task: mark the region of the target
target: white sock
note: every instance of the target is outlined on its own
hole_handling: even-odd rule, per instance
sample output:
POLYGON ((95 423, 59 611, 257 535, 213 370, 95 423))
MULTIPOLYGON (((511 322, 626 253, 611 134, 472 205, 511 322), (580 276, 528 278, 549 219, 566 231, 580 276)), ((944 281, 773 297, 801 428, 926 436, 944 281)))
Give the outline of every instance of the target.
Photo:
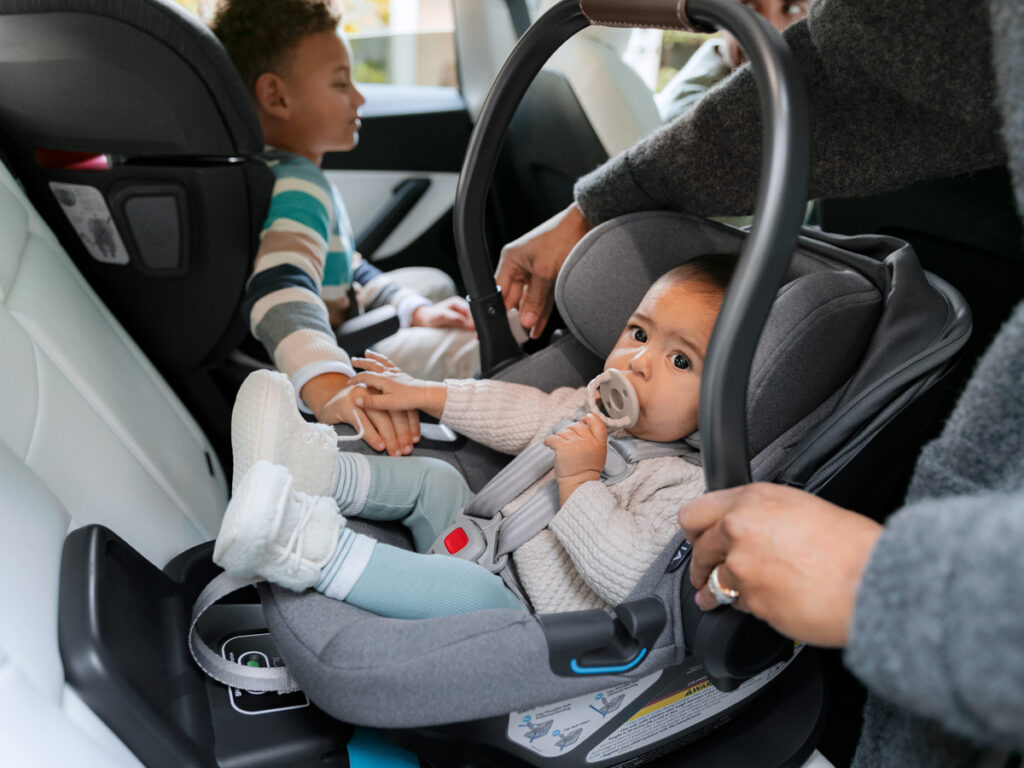
POLYGON ((321 576, 314 588, 326 595, 338 600, 344 600, 365 571, 377 542, 368 536, 354 532, 345 526, 340 532, 334 553, 321 568, 321 576))

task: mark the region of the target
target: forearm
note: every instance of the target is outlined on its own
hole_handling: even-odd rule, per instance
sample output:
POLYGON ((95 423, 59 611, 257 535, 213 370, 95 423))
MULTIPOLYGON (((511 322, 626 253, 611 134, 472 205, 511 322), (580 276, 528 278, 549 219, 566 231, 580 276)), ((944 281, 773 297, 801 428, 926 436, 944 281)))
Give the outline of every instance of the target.
MULTIPOLYGON (((811 122, 809 197, 864 195, 904 186, 921 179, 988 167, 1003 161, 989 69, 989 35, 984 6, 960 0, 942 0, 939 5, 898 2, 880 4, 866 0, 823 0, 812 6, 809 20, 792 26, 785 34, 806 84, 811 122), (912 29, 939 26, 936 35, 913 35, 912 29), (918 67, 917 62, 928 60, 945 62, 951 66, 918 67), (935 25, 936 14, 960 22, 935 25)), ((576 183, 576 199, 588 220, 595 224, 632 211, 668 208, 707 216, 749 214, 753 209, 760 172, 762 132, 760 106, 752 71, 748 65, 704 98, 690 115, 659 130, 576 183)))
POLYGON ((983 743, 1002 744, 1018 750, 1024 746, 1024 613, 1019 608, 1019 586, 1024 578, 1024 564, 1018 546, 1024 539, 1024 492, 974 495, 921 502, 892 515, 872 554, 860 583, 845 661, 851 670, 874 692, 921 717, 938 721, 943 727, 983 743))
POLYGON ((562 419, 570 416, 583 401, 581 391, 562 387, 549 394, 533 387, 492 380, 447 380, 447 399, 441 419, 446 425, 475 441, 507 454, 516 454, 547 433, 550 427, 562 419))

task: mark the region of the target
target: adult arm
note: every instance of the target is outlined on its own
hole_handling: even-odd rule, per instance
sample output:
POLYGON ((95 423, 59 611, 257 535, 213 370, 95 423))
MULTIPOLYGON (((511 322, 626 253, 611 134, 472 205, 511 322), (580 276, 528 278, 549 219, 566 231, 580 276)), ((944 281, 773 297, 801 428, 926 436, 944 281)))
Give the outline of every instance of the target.
POLYGON ((1024 580, 1024 561, 1020 550, 1024 537, 1024 492, 991 493, 917 502, 892 516, 873 551, 858 590, 845 658, 847 666, 876 694, 923 717, 938 721, 944 728, 982 743, 999 744, 1018 750, 1024 749, 1024 616, 1019 589, 1024 580))
MULTIPOLYGON (((865 195, 906 186, 918 180, 985 168, 1004 162, 991 68, 991 37, 985 5, 967 0, 937 0, 928 4, 914 0, 820 0, 811 6, 809 17, 784 32, 807 86, 811 126, 810 197, 865 195)), ((703 215, 739 215, 753 212, 761 158, 761 111, 752 71, 747 64, 722 85, 710 92, 688 116, 664 127, 577 182, 574 196, 586 219, 594 225, 616 216, 640 210, 673 209, 703 215)))

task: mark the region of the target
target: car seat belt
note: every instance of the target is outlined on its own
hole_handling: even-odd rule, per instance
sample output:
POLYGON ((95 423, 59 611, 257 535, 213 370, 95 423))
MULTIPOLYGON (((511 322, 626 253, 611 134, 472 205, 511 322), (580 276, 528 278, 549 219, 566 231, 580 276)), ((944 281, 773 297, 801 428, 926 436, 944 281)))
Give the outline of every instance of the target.
MULTIPOLYGON (((553 468, 554 451, 538 441, 519 454, 488 483, 457 515, 452 525, 439 536, 427 551, 457 557, 475 562, 500 576, 508 587, 523 601, 527 601, 511 568, 508 556, 547 527, 560 508, 557 483, 553 480, 543 485, 530 500, 507 518, 500 514, 501 509, 528 489, 553 468)), ((606 485, 613 485, 627 478, 640 461, 651 458, 675 456, 695 458, 699 456, 698 438, 696 433, 682 440, 668 443, 650 441, 629 437, 609 437, 607 456, 600 480, 606 485)), ((552 435, 579 419, 587 410, 581 409, 574 418, 561 421, 551 429, 552 435)))
POLYGON ((261 582, 260 578, 240 579, 223 572, 210 581, 197 598, 193 608, 188 637, 189 648, 196 663, 206 674, 221 683, 242 690, 257 692, 272 692, 285 693, 300 690, 298 685, 285 666, 277 667, 251 667, 223 658, 212 650, 200 637, 197 631, 197 623, 206 610, 219 600, 237 590, 261 582))

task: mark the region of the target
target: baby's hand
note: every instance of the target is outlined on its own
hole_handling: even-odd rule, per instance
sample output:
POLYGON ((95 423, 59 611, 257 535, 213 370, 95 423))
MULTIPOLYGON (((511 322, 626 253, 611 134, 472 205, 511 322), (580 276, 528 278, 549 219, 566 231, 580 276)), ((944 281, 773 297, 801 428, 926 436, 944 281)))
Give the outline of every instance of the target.
POLYGON ((371 391, 356 395, 355 404, 365 408, 387 411, 412 411, 422 410, 439 419, 446 403, 446 388, 443 383, 419 380, 403 372, 386 357, 368 350, 369 358, 354 358, 352 364, 365 370, 349 380, 350 384, 367 386, 371 391))
POLYGON ((554 469, 559 485, 560 503, 564 503, 574 490, 585 482, 599 479, 606 460, 607 448, 607 430, 602 420, 592 414, 587 414, 582 420, 569 426, 544 440, 544 444, 555 452, 554 469))

